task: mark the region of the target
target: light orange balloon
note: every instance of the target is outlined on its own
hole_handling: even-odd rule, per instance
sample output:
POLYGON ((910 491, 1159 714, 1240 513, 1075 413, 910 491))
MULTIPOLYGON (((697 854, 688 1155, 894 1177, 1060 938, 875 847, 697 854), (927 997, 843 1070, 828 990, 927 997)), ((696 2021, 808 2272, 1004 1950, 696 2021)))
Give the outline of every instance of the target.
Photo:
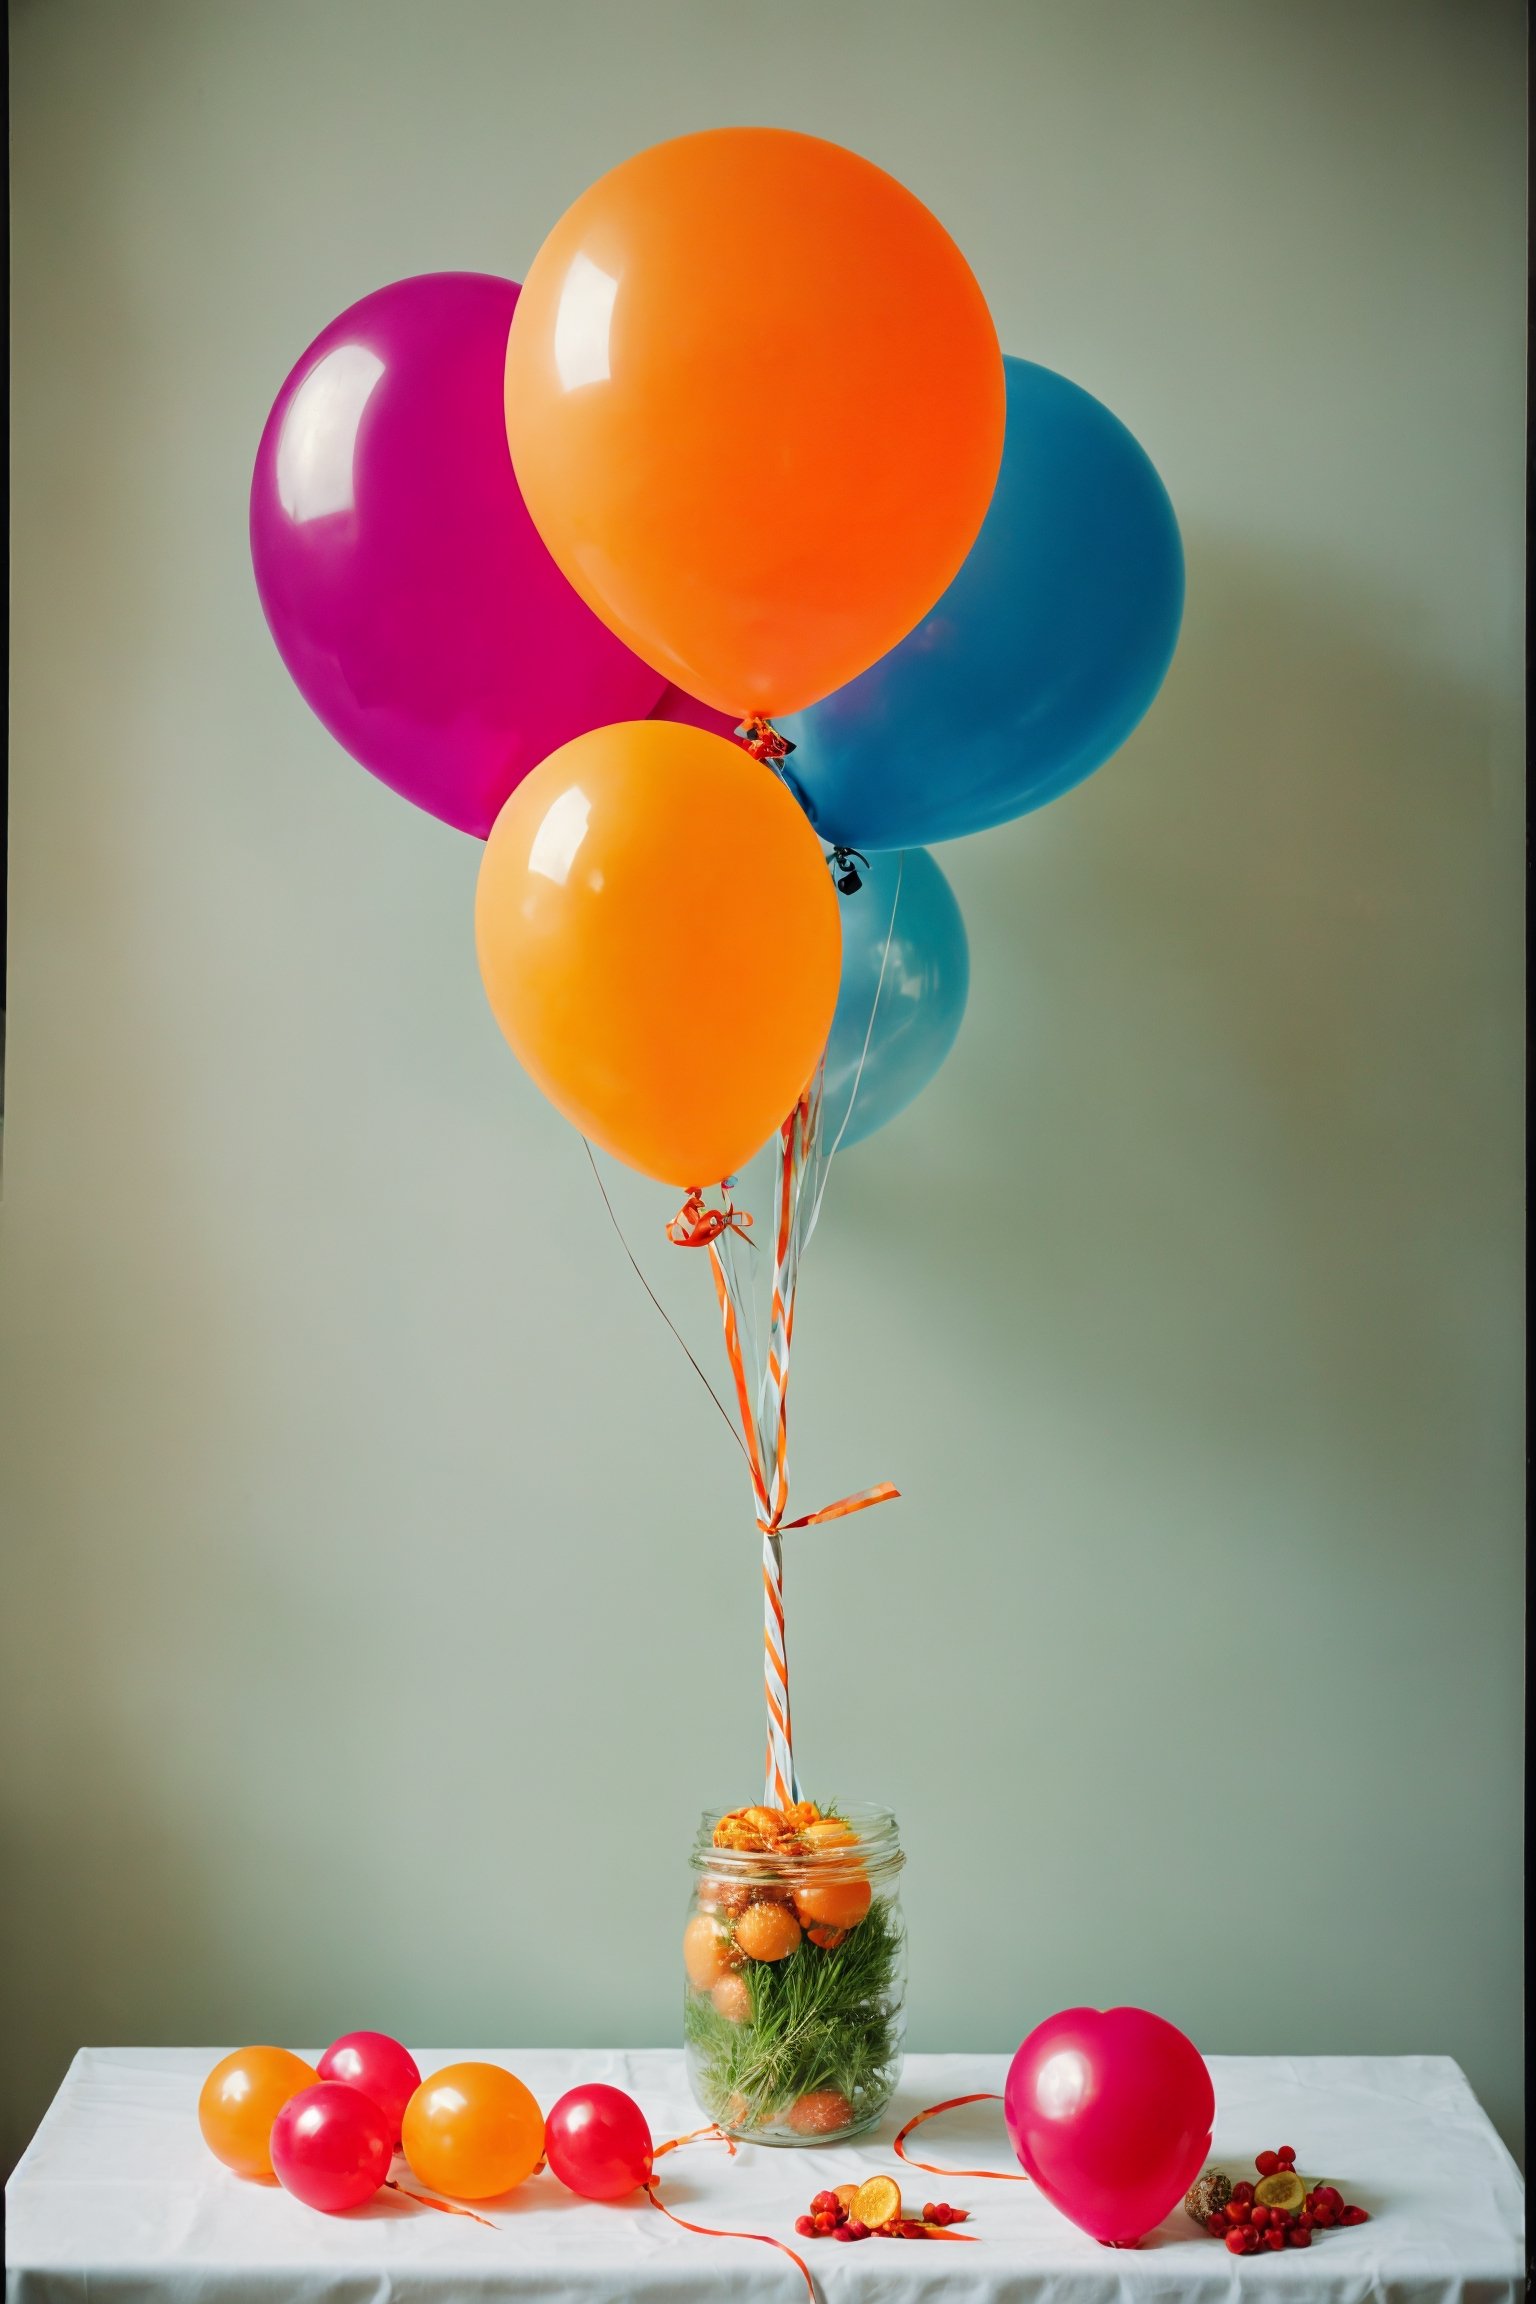
POLYGON ((203 2138, 215 2156, 243 2178, 274 2179, 269 2137, 277 2113, 292 2096, 318 2083, 318 2071, 284 2048, 260 2045, 241 2049, 224 2058, 207 2077, 199 2096, 198 2115, 203 2138))
POLYGON ((480 866, 475 933, 485 990, 504 1035, 537 1084, 576 1127, 623 1161, 671 1185, 708 1185, 736 1172, 791 1112, 820 1060, 836 1003, 842 956, 837 900, 820 845, 800 808, 775 773, 729 740, 689 726, 644 720, 591 731, 552 753, 510 796, 494 825, 480 866))
POLYGON ((520 2080, 500 2066, 470 2061, 449 2066, 424 2081, 409 2100, 402 2122, 402 2147, 412 2171, 423 2182, 453 2199, 485 2200, 509 2191, 534 2172, 544 2149, 544 2121, 534 2096, 520 2080))
POLYGON ((592 185, 557 223, 527 272, 510 332, 506 374, 507 432, 520 489, 544 540, 575 590, 637 653, 690 693, 734 715, 790 713, 846 683, 913 629, 956 575, 985 516, 1002 459, 1005 380, 996 332, 976 279, 941 224, 903 185, 861 157, 824 140, 781 129, 730 128, 681 137, 637 154, 592 185))

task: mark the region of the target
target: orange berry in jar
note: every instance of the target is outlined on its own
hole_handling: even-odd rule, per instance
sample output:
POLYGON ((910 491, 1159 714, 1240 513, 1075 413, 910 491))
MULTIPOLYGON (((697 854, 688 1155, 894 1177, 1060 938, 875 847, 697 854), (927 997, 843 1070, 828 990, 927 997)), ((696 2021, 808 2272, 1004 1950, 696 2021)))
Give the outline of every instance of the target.
POLYGON ((856 1875, 842 1879, 808 1883, 795 1889, 794 1902, 801 1922, 807 1926, 844 1930, 857 1926, 867 1915, 872 1899, 872 1891, 867 1878, 856 1875))
POLYGON ((797 2099, 787 2114, 787 2125, 798 2134, 829 2134, 846 2128, 852 2122, 852 2109, 849 2099, 839 2091, 828 2089, 810 2092, 797 2099))
POLYGON ((783 1904, 755 1902, 742 1914, 736 1924, 735 1939, 738 1950, 756 1961, 775 1962, 784 1959, 797 1949, 801 1941, 801 1930, 792 1912, 783 1904))
POLYGON ((700 1992, 710 1991, 731 1966, 731 1948, 729 1936, 710 1913, 702 1912, 694 1915, 685 1928, 683 1947, 685 1970, 690 1984, 700 1992))
POLYGON ((717 2012, 733 2024, 748 2022, 752 2012, 751 1994, 745 1979, 738 1973, 731 1972, 722 1976, 712 1987, 710 1997, 717 2012))

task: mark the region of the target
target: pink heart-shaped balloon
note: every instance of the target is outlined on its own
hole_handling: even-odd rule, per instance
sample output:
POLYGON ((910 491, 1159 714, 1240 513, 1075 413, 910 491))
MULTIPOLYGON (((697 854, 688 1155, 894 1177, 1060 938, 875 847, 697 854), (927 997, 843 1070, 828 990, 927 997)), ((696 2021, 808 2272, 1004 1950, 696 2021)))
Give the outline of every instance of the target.
POLYGON ((1210 2148, 1215 2098, 1207 2066, 1192 2042, 1173 2025, 1146 2010, 1124 2007, 1104 2011, 1079 2007, 1051 2016, 1027 2037, 1013 2059, 1005 2085, 1004 2116, 1018 2160, 1048 2200, 1096 2240, 1111 2246, 1133 2246, 1176 2205, 1200 2171, 1210 2148))

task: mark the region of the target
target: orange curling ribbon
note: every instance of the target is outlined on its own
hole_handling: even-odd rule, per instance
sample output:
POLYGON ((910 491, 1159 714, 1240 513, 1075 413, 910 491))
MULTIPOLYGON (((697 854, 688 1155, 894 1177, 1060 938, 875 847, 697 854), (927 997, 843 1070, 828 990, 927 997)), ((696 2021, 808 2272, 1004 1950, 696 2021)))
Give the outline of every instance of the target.
POLYGON ((414 2202, 440 2212, 465 2217, 489 2229, 498 2229, 492 2221, 465 2207, 412 2191, 392 2178, 386 2178, 385 2187, 414 2202))
MULTIPOLYGON (((760 2233, 701 2226, 677 2215, 660 2199, 654 2177, 644 2188, 652 2205, 681 2229, 700 2236, 744 2239, 771 2246, 790 2258, 801 2274, 814 2304, 816 2292, 808 2266, 792 2247, 773 2236, 760 2233)), ((723 2142, 732 2156, 736 2154, 736 2143, 716 2125, 712 2125, 669 2140, 654 2148, 654 2160, 688 2143, 702 2140, 723 2142)))
POLYGON ((893 2144, 894 2151, 908 2165, 928 2173, 950 2176, 956 2175, 1006 2181, 1029 2181, 1029 2177, 1021 2172, 954 2168, 918 2161, 904 2150, 904 2139, 918 2126, 941 2113, 980 2101, 1003 2101, 997 2092, 982 2091, 943 2101, 916 2114, 898 2131, 893 2144))
POLYGON ((702 1188, 696 1187, 690 1189, 677 1215, 668 1221, 665 1228, 667 1238, 675 1245, 688 1248, 712 1247, 723 1233, 730 1232, 747 1241, 753 1218, 749 1212, 737 1210, 728 1198, 719 1210, 708 1208, 702 1188))

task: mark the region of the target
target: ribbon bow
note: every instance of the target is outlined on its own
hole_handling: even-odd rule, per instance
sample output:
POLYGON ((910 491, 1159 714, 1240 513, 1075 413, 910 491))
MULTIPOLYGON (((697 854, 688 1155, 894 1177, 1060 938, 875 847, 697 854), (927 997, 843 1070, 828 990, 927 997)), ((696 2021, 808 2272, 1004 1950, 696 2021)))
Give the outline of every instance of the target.
POLYGON ((775 729, 767 716, 751 716, 737 728, 736 734, 746 750, 756 759, 774 765, 786 758, 797 747, 775 729))
POLYGON ((677 1214, 665 1226, 666 1236, 672 1244, 687 1248, 711 1247, 725 1232, 733 1233, 753 1246, 748 1235, 754 1219, 749 1212, 738 1210, 728 1197, 721 1208, 712 1209, 707 1206, 702 1187, 690 1188, 677 1214))

